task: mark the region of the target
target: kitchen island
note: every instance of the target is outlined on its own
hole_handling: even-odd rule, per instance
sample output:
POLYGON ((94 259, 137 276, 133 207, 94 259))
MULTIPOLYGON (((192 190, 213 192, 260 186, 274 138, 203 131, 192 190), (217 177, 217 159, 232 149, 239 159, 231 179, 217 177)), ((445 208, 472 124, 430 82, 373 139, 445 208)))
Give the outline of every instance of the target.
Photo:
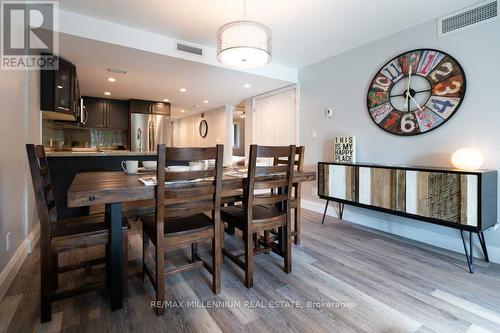
POLYGON ((76 174, 91 171, 122 171, 121 162, 125 160, 150 161, 156 160, 156 152, 139 152, 123 150, 107 150, 102 152, 90 151, 47 151, 47 155, 50 173, 54 188, 55 198, 57 205, 57 213, 59 218, 66 218, 80 216, 84 216, 89 214, 89 207, 68 208, 66 193, 76 174))

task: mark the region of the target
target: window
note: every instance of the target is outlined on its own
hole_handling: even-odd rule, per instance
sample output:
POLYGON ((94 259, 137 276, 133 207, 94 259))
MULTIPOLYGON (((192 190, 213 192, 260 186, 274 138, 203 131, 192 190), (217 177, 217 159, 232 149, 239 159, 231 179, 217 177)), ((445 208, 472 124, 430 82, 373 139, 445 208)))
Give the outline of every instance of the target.
POLYGON ((240 124, 236 123, 233 123, 233 130, 232 143, 232 147, 235 148, 240 148, 240 124))

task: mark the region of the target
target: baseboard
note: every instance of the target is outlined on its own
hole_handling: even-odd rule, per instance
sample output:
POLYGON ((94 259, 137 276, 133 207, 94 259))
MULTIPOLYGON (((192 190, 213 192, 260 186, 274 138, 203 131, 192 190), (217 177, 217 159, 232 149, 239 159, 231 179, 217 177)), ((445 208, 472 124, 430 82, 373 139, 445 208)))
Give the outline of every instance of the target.
POLYGON ((33 229, 28 236, 20 245, 6 266, 0 274, 0 301, 2 300, 5 294, 9 288, 27 256, 31 253, 36 244, 39 239, 40 235, 40 226, 38 223, 33 229))
MULTIPOLYGON (((457 230, 456 236, 451 234, 453 229, 435 225, 428 224, 427 228, 419 221, 418 225, 413 223, 415 220, 403 218, 389 214, 378 212, 346 205, 344 212, 343 219, 350 222, 417 241, 448 250, 463 254, 464 250, 460 234, 457 230), (431 229, 441 229, 443 233, 430 230, 431 229)), ((323 214, 325 208, 326 200, 322 203, 302 199, 302 208, 323 214)), ((487 243, 487 246, 490 262, 500 263, 500 247, 493 246, 487 243)), ((474 251, 475 257, 483 258, 483 254, 478 239, 474 236, 474 251)), ((329 204, 327 211, 327 216, 338 218, 336 204, 329 204)), ((485 231, 485 237, 487 241, 493 231, 485 231)))

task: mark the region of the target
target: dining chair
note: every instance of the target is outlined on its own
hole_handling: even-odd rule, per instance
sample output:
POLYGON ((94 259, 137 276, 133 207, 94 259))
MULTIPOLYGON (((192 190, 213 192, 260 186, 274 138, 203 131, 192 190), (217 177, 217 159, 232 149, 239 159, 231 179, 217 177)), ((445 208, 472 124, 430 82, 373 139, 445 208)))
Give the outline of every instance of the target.
MULTIPOLYGON (((294 212, 294 229, 291 233, 293 238, 296 245, 300 245, 301 237, 301 183, 299 182, 297 183, 293 183, 293 191, 291 200, 290 205, 294 212)), ((297 171, 302 171, 304 162, 304 155, 305 147, 303 146, 296 147, 294 164, 296 168, 294 169, 297 171)), ((275 157, 274 161, 274 165, 287 165, 289 161, 275 157)))
MULTIPOLYGON (((223 145, 207 148, 173 148, 158 144, 157 157, 157 183, 155 191, 156 210, 154 215, 148 215, 141 218, 143 222, 143 279, 149 278, 156 292, 156 304, 161 304, 165 299, 165 277, 201 266, 205 267, 212 276, 212 291, 216 294, 220 293, 221 283, 221 270, 222 256, 221 247, 222 227, 220 219, 223 161, 223 145), (166 159, 171 162, 205 160, 215 160, 215 167, 198 170, 177 172, 165 170, 165 163, 166 159), (187 246, 191 244, 191 258, 187 264, 169 268, 165 266, 165 251, 172 248, 187 246), (212 240, 212 259, 211 263, 198 252, 198 243, 207 240, 212 240), (155 247, 154 261, 155 267, 154 273, 148 266, 147 261, 151 242, 155 247), (189 188, 175 188, 180 183, 191 182, 189 188)), ((156 306, 156 315, 162 315, 165 311, 164 306, 156 306)))
MULTIPOLYGON (((41 323, 51 321, 52 303, 56 301, 81 294, 93 290, 102 288, 106 286, 106 282, 94 282, 71 289, 59 290, 59 274, 79 269, 91 270, 93 265, 106 263, 106 258, 98 258, 64 266, 59 266, 59 254, 64 252, 101 245, 107 246, 109 239, 109 229, 105 222, 105 214, 99 214, 68 219, 58 219, 55 198, 46 156, 43 146, 39 145, 27 144, 26 147, 40 225, 41 234, 40 239, 41 289, 41 323)), ((127 227, 126 221, 122 228, 123 242, 124 277, 128 272, 128 264, 127 250, 128 246, 127 227)), ((128 279, 124 278, 124 290, 128 279)))
POLYGON ((243 234, 244 254, 239 255, 227 250, 223 245, 223 254, 245 271, 245 286, 250 289, 253 285, 253 254, 267 253, 271 250, 284 258, 284 271, 290 274, 292 267, 291 240, 291 224, 290 207, 294 166, 295 146, 275 146, 277 147, 251 145, 249 157, 248 174, 244 184, 243 204, 225 207, 221 209, 221 216, 223 221, 240 230, 243 234), (260 233, 275 229, 280 228, 284 234, 284 246, 271 240, 261 242, 256 238, 260 233), (271 159, 287 157, 287 165, 257 166, 257 158, 267 158, 271 159), (244 255, 244 261, 239 258, 244 255))

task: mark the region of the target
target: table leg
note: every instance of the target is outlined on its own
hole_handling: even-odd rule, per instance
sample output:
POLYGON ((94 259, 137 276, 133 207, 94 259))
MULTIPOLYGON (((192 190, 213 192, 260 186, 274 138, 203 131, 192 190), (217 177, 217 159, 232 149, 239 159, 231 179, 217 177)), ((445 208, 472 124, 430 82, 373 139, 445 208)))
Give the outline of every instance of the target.
POLYGON ((109 204, 106 204, 106 221, 110 228, 109 256, 110 268, 110 276, 109 276, 111 292, 111 307, 112 311, 121 309, 123 305, 123 264, 122 241, 122 203, 113 203, 109 204))

